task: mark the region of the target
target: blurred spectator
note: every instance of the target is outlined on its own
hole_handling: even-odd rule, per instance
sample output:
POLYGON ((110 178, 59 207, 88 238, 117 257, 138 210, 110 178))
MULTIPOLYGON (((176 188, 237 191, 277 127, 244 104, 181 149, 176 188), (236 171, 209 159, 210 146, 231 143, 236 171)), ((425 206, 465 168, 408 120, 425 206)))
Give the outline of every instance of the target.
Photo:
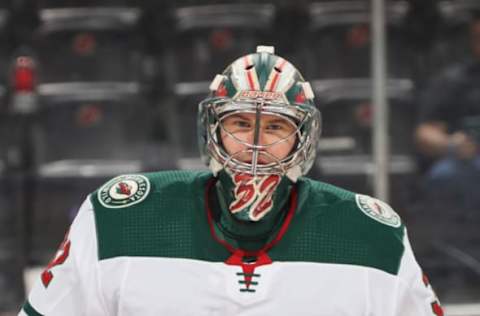
POLYGON ((420 121, 415 133, 418 149, 428 163, 426 178, 426 190, 431 202, 438 202, 440 206, 445 207, 451 205, 457 208, 470 209, 480 208, 480 196, 472 188, 480 183, 480 157, 479 153, 480 133, 480 14, 474 14, 469 30, 470 40, 471 58, 460 63, 451 66, 429 84, 421 98, 420 121))

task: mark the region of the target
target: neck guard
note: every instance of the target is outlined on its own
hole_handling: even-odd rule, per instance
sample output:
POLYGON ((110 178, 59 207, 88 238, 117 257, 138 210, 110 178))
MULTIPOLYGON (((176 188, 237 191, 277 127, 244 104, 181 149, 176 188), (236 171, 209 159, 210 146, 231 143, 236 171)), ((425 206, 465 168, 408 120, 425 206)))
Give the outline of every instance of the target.
POLYGON ((255 177, 245 174, 231 174, 223 171, 218 174, 218 180, 216 184, 216 194, 218 198, 220 213, 219 222, 220 228, 224 234, 232 238, 240 240, 257 240, 267 238, 275 230, 285 214, 286 205, 290 194, 291 186, 291 181, 286 177, 275 176, 255 177))

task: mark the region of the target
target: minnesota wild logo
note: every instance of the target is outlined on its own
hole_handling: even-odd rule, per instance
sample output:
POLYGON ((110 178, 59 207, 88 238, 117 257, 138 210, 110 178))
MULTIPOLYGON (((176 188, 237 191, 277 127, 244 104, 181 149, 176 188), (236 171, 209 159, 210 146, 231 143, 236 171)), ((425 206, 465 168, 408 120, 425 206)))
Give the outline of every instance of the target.
POLYGON ((398 214, 387 204, 382 201, 366 195, 358 194, 356 196, 356 201, 357 205, 363 213, 372 218, 386 225, 394 227, 399 227, 401 224, 401 220, 398 214))
POLYGON ((150 182, 144 175, 122 175, 109 181, 99 189, 97 195, 98 199, 103 206, 107 208, 124 208, 141 202, 146 198, 150 190, 150 182))

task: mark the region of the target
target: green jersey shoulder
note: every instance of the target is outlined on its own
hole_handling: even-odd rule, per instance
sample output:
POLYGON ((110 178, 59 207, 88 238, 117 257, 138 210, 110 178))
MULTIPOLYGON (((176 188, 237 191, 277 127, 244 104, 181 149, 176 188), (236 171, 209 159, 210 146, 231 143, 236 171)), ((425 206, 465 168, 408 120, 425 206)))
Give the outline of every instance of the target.
POLYGON ((162 191, 172 191, 177 195, 182 192, 186 192, 185 187, 191 185, 199 178, 208 176, 208 173, 204 172, 174 171, 159 172, 142 174, 130 174, 118 176, 110 180, 100 187, 91 197, 96 209, 114 209, 127 208, 141 203, 145 200, 151 199, 156 194, 165 192, 162 191))
POLYGON ((395 228, 401 228, 402 224, 400 216, 386 203, 380 200, 364 194, 359 194, 325 183, 308 179, 304 179, 309 190, 308 194, 312 199, 315 204, 318 203, 325 205, 333 206, 350 209, 350 215, 354 217, 358 216, 365 215, 382 224, 395 228))
MULTIPOLYGON (((91 202, 94 208, 95 221, 99 251, 99 260, 121 256, 154 256, 177 257, 189 257, 193 248, 192 241, 194 235, 199 233, 192 228, 197 226, 195 222, 199 223, 206 221, 204 211, 202 213, 204 188, 211 174, 207 172, 181 171, 164 171, 140 174, 122 175, 112 179, 90 195, 91 202)), ((209 232, 207 228, 200 233, 204 235, 209 232)))
POLYGON ((279 244, 278 248, 272 250, 277 251, 278 259, 282 257, 292 258, 296 261, 307 261, 348 264, 372 267, 393 274, 397 273, 404 250, 403 238, 405 230, 398 215, 386 204, 376 199, 363 195, 356 194, 329 184, 305 178, 300 178, 298 184, 298 210, 288 234, 285 237, 289 242, 279 244))

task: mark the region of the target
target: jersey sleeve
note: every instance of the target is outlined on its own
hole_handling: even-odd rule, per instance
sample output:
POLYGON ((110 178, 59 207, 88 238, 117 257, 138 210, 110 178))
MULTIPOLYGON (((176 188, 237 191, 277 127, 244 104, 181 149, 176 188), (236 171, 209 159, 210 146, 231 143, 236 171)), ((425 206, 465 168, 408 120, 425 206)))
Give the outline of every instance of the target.
POLYGON ((53 316, 60 315, 87 315, 92 316, 109 314, 104 308, 101 292, 98 263, 96 232, 93 208, 89 198, 84 202, 59 248, 54 258, 38 277, 19 315, 27 316, 49 315, 53 316))
POLYGON ((402 259, 399 272, 399 290, 397 294, 396 311, 394 315, 399 316, 443 316, 444 314, 439 301, 429 282, 428 278, 422 271, 414 256, 407 234, 405 232, 404 241, 405 250, 402 259))

